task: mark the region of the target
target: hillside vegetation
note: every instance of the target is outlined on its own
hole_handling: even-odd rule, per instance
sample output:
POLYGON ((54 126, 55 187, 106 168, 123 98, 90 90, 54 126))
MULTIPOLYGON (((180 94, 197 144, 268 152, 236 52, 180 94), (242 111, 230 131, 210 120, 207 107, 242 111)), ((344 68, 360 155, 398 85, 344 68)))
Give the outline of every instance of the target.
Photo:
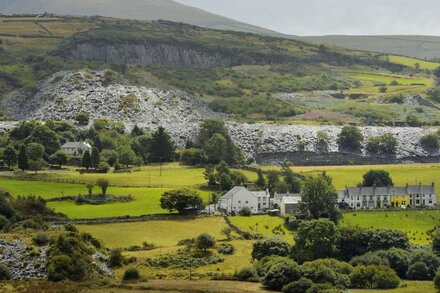
POLYGON ((417 67, 410 60, 377 54, 309 43, 303 41, 238 32, 211 30, 184 24, 165 21, 148 22, 98 18, 63 18, 2 17, 0 21, 0 27, 4 33, 0 37, 0 87, 4 96, 10 90, 20 88, 35 91, 39 80, 61 70, 110 68, 119 73, 121 77, 131 83, 142 86, 184 90, 205 101, 211 102, 210 109, 235 115, 235 119, 250 120, 273 120, 300 123, 311 120, 327 123, 382 123, 405 122, 408 115, 413 115, 423 123, 433 124, 440 119, 429 103, 407 103, 403 96, 421 95, 424 99, 426 90, 434 85, 431 71, 434 63, 422 63, 417 67), (310 99, 300 103, 295 99, 280 99, 280 93, 311 92, 312 98, 319 101, 318 105, 331 104, 325 109, 315 106, 310 99), (102 54, 107 51, 119 54, 102 54), (328 98, 328 93, 338 96, 328 98))

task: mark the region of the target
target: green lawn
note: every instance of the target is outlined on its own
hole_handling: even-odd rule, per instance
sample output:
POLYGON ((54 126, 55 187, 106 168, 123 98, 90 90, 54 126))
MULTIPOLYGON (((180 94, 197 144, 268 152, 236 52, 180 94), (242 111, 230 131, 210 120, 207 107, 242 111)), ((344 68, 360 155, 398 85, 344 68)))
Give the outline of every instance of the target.
POLYGON ((345 213, 343 218, 340 223, 341 226, 358 226, 368 228, 381 228, 394 229, 406 232, 412 244, 425 245, 429 245, 431 241, 430 237, 427 235, 427 231, 431 229, 440 223, 440 210, 422 211, 405 210, 407 211, 395 211, 367 212, 369 211, 361 212, 355 212, 345 213))

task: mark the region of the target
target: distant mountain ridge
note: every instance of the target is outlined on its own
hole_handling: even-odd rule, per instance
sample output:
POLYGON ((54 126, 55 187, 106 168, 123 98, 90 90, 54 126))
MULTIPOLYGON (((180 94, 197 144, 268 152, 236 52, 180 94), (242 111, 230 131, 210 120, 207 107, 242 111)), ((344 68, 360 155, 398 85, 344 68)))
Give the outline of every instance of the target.
POLYGON ((440 58, 440 36, 403 35, 363 36, 333 35, 329 35, 327 36, 320 36, 300 37, 300 39, 339 46, 351 49, 370 51, 389 54, 394 54, 418 58, 419 59, 425 59, 440 58))
POLYGON ((181 4, 171 0, 0 0, 0 14, 42 14, 46 12, 62 15, 87 16, 93 16, 98 15, 106 17, 140 20, 156 20, 160 19, 186 23, 212 29, 232 30, 270 35, 283 35, 277 32, 244 23, 225 17, 204 11, 204 10, 181 4))

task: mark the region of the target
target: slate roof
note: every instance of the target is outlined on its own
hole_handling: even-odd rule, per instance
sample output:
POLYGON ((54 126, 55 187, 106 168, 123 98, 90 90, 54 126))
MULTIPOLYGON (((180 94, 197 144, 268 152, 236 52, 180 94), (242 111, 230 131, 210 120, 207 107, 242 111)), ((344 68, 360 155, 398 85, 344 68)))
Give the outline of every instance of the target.
POLYGON ((92 147, 87 143, 83 142, 66 142, 65 144, 60 147, 63 148, 78 148, 82 146, 92 147))
POLYGON ((348 187, 343 191, 346 195, 351 196, 361 196, 382 195, 399 195, 422 194, 435 194, 435 189, 434 185, 409 185, 405 187, 348 187))
POLYGON ((301 197, 299 196, 286 196, 282 198, 282 203, 289 204, 297 204, 301 201, 301 197))

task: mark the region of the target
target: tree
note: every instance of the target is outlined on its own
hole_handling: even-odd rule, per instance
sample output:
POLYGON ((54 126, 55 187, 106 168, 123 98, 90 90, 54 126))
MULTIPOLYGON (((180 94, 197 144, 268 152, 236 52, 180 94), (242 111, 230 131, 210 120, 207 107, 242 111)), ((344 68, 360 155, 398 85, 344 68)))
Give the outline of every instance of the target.
POLYGON ((46 153, 50 155, 56 152, 60 147, 60 141, 58 135, 46 125, 37 125, 27 140, 30 142, 40 143, 38 144, 44 145, 46 153))
POLYGON ((175 146, 170 137, 163 127, 159 127, 157 131, 152 134, 151 145, 149 158, 151 162, 170 162, 174 160, 175 146))
POLYGON ((96 185, 100 187, 102 192, 102 195, 106 195, 107 189, 109 185, 109 181, 107 179, 99 178, 98 180, 97 178, 96 185))
POLYGON ((439 101, 440 103, 440 87, 438 86, 431 88, 427 90, 427 96, 433 101, 438 103, 439 101))
POLYGON ((36 172, 42 169, 45 164, 45 161, 43 159, 39 159, 37 160, 33 160, 29 161, 29 170, 36 172))
POLYGON ((217 164, 221 161, 225 161, 227 156, 227 141, 223 135, 218 133, 215 133, 208 141, 207 140, 203 146, 204 155, 206 156, 208 162, 213 164, 217 164))
POLYGON ((100 161, 100 152, 98 148, 93 146, 90 158, 90 166, 95 169, 97 169, 99 165, 100 161))
POLYGON ((323 217, 329 218, 336 223, 340 219, 340 214, 336 206, 337 204, 337 193, 335 187, 332 185, 331 180, 325 173, 322 174, 314 177, 310 177, 306 179, 303 185, 302 192, 302 196, 301 209, 304 211, 309 212, 313 219, 317 219, 323 217))
POLYGON ((121 267, 123 264, 124 258, 120 250, 121 249, 112 249, 109 254, 109 263, 110 267, 121 267))
POLYGON ((204 174, 204 178, 208 181, 208 185, 211 186, 213 186, 217 184, 216 180, 215 171, 215 167, 212 165, 207 165, 203 174, 204 174))
POLYGON ((9 168, 9 169, 13 168, 11 167, 16 164, 17 160, 17 154, 15 150, 12 146, 8 146, 4 151, 3 156, 4 161, 5 161, 9 168))
POLYGON ((289 244, 278 239, 274 238, 267 238, 269 239, 259 240, 253 244, 252 257, 253 259, 260 260, 264 257, 269 256, 273 256, 273 255, 286 257, 290 254, 291 248, 289 244))
POLYGON ((167 209, 171 212, 176 211, 181 214, 185 213, 187 209, 195 208, 199 208, 203 207, 203 201, 198 193, 198 192, 188 189, 175 189, 177 190, 172 190, 164 193, 161 197, 160 201, 162 209, 167 209))
POLYGON ((298 280, 299 281, 292 282, 283 287, 282 290, 283 293, 305 293, 311 286, 312 288, 313 283, 312 281, 306 278, 303 277, 298 280))
POLYGON ((135 152, 136 156, 139 156, 143 158, 144 162, 147 162, 149 155, 151 147, 151 141, 152 139, 150 135, 139 135, 141 136, 136 136, 131 139, 131 144, 130 142, 131 149, 135 152))
POLYGON ((439 289, 440 291, 440 269, 436 274, 435 278, 434 279, 434 284, 435 288, 439 289))
POLYGON ((205 233, 198 235, 195 240, 195 245, 197 248, 206 252, 206 250, 210 248, 214 248, 215 246, 216 241, 215 238, 210 235, 206 233, 205 233))
POLYGON ((29 143, 27 146, 27 153, 30 160, 37 160, 43 158, 43 157, 45 153, 45 148, 42 144, 38 143, 29 143))
POLYGON ((338 235, 336 227, 334 223, 327 219, 315 220, 305 221, 300 223, 298 229, 295 239, 295 244, 293 248, 293 255, 296 260, 301 263, 321 258, 330 258, 334 256, 336 252, 336 242, 338 235))
POLYGON ((194 148, 190 148, 182 151, 180 156, 180 160, 182 164, 186 165, 190 165, 194 166, 203 164, 204 162, 204 155, 202 150, 200 149, 194 148))
POLYGON ((103 160, 109 164, 111 166, 116 165, 114 164, 118 161, 119 157, 118 153, 114 150, 104 149, 101 153, 100 155, 102 159, 103 160))
POLYGON ((89 196, 92 196, 93 195, 93 191, 94 185, 93 183, 87 183, 86 186, 88 193, 89 196))
POLYGON ((145 134, 143 130, 139 127, 137 126, 139 125, 135 125, 132 130, 131 132, 131 136, 134 137, 139 136, 143 136, 145 134))
POLYGON ((372 186, 381 187, 385 187, 394 186, 392 179, 388 171, 382 170, 370 170, 364 174, 363 177, 363 181, 362 186, 367 187, 374 187, 372 186))
POLYGON ((224 137, 226 138, 229 134, 228 135, 229 132, 225 125, 224 121, 217 119, 206 119, 201 123, 200 128, 200 129, 197 140, 198 141, 198 145, 202 146, 215 134, 220 134, 224 137))
POLYGON ((301 267, 294 263, 290 264, 279 262, 281 263, 274 264, 269 270, 262 280, 262 284, 267 288, 272 290, 279 291, 286 285, 292 282, 299 280, 301 277, 301 267))
POLYGON ((134 164, 136 160, 136 155, 132 149, 128 146, 124 146, 118 149, 119 157, 119 163, 126 166, 127 167, 134 164))
POLYGON ((354 126, 347 126, 343 127, 339 135, 338 136, 338 141, 339 145, 350 150, 354 151, 358 151, 361 149, 364 138, 362 134, 358 128, 354 126))
POLYGON ((301 189, 301 181, 295 174, 292 170, 291 168, 291 164, 287 163, 284 163, 281 170, 282 174, 284 177, 284 181, 287 185, 288 191, 294 193, 300 193, 301 189))
POLYGON ((85 152, 84 153, 82 159, 82 166, 88 170, 91 166, 91 157, 89 152, 87 151, 85 152))
POLYGON ((267 174, 267 188, 268 188, 270 193, 272 194, 274 193, 279 182, 279 173, 280 172, 271 170, 267 174))
POLYGON ((432 279, 430 270, 428 266, 425 263, 421 262, 415 262, 408 267, 408 269, 406 277, 410 280, 428 280, 432 279))
POLYGON ((77 121, 79 125, 88 125, 90 118, 90 114, 86 112, 80 112, 75 116, 75 120, 77 121))
POLYGON ((51 162, 57 163, 58 164, 60 169, 62 168, 62 165, 67 163, 68 157, 63 151, 59 150, 60 151, 55 152, 55 154, 51 155, 50 158, 51 162))
POLYGON ((420 280, 422 275, 417 273, 425 270, 421 265, 414 265, 417 263, 422 263, 427 266, 428 269, 426 274, 425 280, 432 280, 434 277, 437 271, 440 267, 440 257, 431 252, 422 250, 414 252, 410 255, 409 262, 409 266, 407 276, 409 279, 413 279, 418 278, 416 279, 420 280), (408 274, 410 273, 411 266, 413 268, 409 277, 408 274), (412 274, 414 271, 414 275, 412 274))
POLYGON ((221 232, 226 238, 228 241, 232 240, 232 235, 233 231, 232 228, 228 227, 226 227, 222 229, 221 232))
POLYGON ((20 146, 17 158, 18 163, 18 167, 23 171, 27 169, 28 169, 29 165, 28 164, 28 157, 27 152, 26 145, 22 144, 20 146))
POLYGON ((0 281, 10 280, 11 278, 11 274, 9 268, 5 265, 1 263, 0 266, 0 281))
POLYGON ((255 183, 260 189, 265 189, 266 187, 266 181, 262 170, 260 169, 258 169, 257 172, 257 181, 256 179, 255 183))

